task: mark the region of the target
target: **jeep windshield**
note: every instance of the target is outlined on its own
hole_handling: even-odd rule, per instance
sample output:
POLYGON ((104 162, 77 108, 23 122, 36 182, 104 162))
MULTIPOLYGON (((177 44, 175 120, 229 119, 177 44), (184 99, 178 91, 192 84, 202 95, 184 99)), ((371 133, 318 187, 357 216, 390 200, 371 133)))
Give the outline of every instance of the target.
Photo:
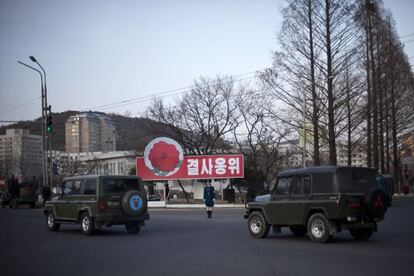
POLYGON ((130 190, 139 190, 139 184, 137 179, 129 178, 130 179, 116 178, 105 178, 104 177, 102 186, 103 190, 103 193, 108 194, 121 194, 126 192, 130 190))

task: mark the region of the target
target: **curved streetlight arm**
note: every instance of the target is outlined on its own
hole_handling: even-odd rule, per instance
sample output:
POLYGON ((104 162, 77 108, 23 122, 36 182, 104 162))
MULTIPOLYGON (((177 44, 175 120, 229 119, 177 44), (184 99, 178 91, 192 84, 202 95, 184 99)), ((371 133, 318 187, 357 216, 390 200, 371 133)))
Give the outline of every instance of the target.
POLYGON ((39 62, 35 59, 34 60, 34 61, 41 69, 43 71, 45 83, 46 83, 46 72, 39 62))
POLYGON ((39 73, 39 74, 41 78, 41 82, 42 88, 43 90, 43 76, 41 72, 39 72, 41 71, 31 66, 20 61, 16 61, 20 64, 33 70, 39 73))
POLYGON ((45 106, 46 110, 48 108, 47 99, 47 86, 46 82, 47 84, 46 77, 46 72, 42 66, 37 60, 34 56, 29 56, 30 59, 40 67, 43 72, 44 82, 44 86, 45 102, 45 106))

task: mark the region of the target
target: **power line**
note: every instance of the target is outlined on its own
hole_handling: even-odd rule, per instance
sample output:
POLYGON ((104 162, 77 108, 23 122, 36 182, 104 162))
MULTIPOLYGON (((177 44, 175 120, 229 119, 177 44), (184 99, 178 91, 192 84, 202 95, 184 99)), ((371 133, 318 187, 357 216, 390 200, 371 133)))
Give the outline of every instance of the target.
POLYGON ((39 96, 37 97, 36 97, 28 101, 23 103, 10 108, 4 111, 0 112, 0 115, 7 113, 13 110, 17 109, 26 105, 42 97, 39 96))
MULTIPOLYGON (((133 98, 103 105, 93 107, 89 108, 85 108, 82 110, 89 110, 100 111, 122 107, 127 105, 136 104, 147 102, 151 100, 156 96, 161 99, 185 93, 190 92, 194 85, 190 86, 174 89, 151 94, 150 95, 133 98)), ((255 75, 249 77, 236 79, 233 81, 236 82, 256 78, 256 74, 261 72, 267 68, 264 69, 252 71, 222 78, 223 79, 227 79, 240 77, 248 75, 255 74, 255 75)), ((62 122, 53 121, 54 124, 62 122)), ((39 98, 41 97, 36 97, 39 98)))
MULTIPOLYGON (((192 86, 188 86, 181 88, 175 89, 154 93, 148 95, 130 99, 128 99, 107 104, 84 109, 85 110, 101 110, 117 108, 122 107, 128 105, 146 102, 152 100, 156 96, 160 98, 164 98, 182 94, 191 91, 192 86)), ((249 72, 223 78, 224 79, 239 77, 252 74, 256 74, 264 70, 264 69, 260 70, 257 70, 249 72)), ((233 82, 237 82, 249 79, 256 78, 256 75, 250 77, 237 79, 233 82)))
POLYGON ((409 43, 414 42, 414 39, 413 39, 411 40, 410 40, 402 42, 403 43, 409 43))
POLYGON ((401 38, 410 37, 408 36, 413 36, 414 34, 414 33, 409 33, 411 34, 404 35, 399 37, 401 38))

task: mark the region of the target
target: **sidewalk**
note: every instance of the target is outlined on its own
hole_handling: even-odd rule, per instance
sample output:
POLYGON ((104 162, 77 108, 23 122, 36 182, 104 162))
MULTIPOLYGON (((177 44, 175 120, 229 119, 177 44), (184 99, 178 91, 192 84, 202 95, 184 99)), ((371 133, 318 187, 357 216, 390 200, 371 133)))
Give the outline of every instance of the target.
POLYGON ((406 198, 410 198, 414 197, 414 193, 410 193, 408 194, 394 194, 393 196, 393 200, 403 199, 406 198))
MULTIPOLYGON (((151 210, 151 208, 159 208, 178 209, 198 209, 205 208, 207 207, 203 204, 175 204, 167 203, 163 201, 150 201, 148 202, 148 206, 151 210)), ((245 208, 244 204, 216 204, 215 203, 214 208, 245 208)))

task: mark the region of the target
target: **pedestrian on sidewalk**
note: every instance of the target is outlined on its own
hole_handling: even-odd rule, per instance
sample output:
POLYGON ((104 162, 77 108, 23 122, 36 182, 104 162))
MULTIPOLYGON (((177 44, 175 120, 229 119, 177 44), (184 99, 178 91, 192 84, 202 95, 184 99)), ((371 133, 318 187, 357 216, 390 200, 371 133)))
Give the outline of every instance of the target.
POLYGON ((207 214, 207 218, 211 218, 212 216, 212 212, 214 207, 215 197, 214 188, 215 187, 211 186, 211 182, 208 182, 206 186, 204 188, 204 195, 203 199, 206 206, 207 214))

